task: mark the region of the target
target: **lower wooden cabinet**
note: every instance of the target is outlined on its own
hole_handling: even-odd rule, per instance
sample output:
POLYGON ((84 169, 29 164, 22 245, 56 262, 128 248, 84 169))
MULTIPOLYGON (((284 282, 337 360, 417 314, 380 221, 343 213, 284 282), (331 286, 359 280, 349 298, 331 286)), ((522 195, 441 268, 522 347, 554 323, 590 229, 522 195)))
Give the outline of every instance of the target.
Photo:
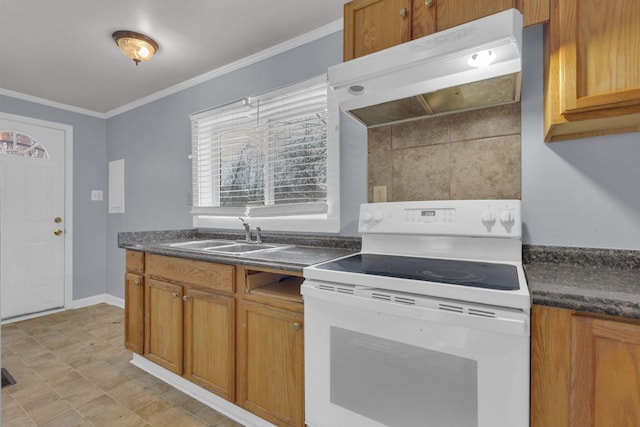
POLYGON ((304 426, 304 362, 303 313, 286 310, 244 300, 241 307, 242 335, 239 342, 241 358, 241 365, 239 371, 239 404, 249 411, 279 426, 304 426))
POLYGON ((141 274, 125 273, 125 318, 124 327, 125 347, 138 354, 143 354, 144 350, 144 278, 141 274))
POLYGON ((278 426, 304 427, 304 371, 303 306, 299 288, 303 280, 299 272, 249 268, 149 254, 131 254, 128 250, 125 283, 125 346, 160 366, 222 397, 278 426))
POLYGON ((184 376, 196 384, 211 391, 232 402, 235 397, 235 300, 233 296, 228 296, 193 288, 186 288, 184 295, 184 376))
POLYGON ((531 427, 590 427, 636 427, 640 425, 640 322, 611 316, 601 316, 571 310, 533 305, 532 315, 531 378, 531 427))
POLYGON ((145 357, 157 364, 179 375, 183 373, 183 313, 182 286, 148 278, 145 282, 145 357))

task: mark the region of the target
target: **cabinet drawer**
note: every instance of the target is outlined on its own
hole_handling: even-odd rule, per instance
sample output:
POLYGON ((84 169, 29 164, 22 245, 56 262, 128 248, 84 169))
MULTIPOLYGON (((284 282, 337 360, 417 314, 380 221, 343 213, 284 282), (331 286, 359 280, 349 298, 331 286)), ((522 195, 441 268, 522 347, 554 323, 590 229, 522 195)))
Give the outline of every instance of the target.
POLYGON ((234 292, 234 266, 228 265, 184 259, 151 254, 147 254, 146 261, 146 271, 147 275, 155 277, 221 291, 228 292, 234 292))
POLYGON ((126 253, 126 270, 129 272, 143 274, 144 272, 144 252, 139 252, 127 250, 126 253))

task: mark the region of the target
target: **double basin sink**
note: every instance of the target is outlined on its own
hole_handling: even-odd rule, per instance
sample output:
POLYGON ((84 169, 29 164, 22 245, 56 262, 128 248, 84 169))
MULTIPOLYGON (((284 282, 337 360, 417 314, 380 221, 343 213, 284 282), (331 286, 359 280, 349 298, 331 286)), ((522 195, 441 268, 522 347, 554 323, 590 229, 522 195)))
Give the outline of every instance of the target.
POLYGON ((240 255, 248 253, 253 253, 278 250, 292 247, 292 245, 253 243, 247 243, 234 241, 218 240, 198 240, 193 241, 174 243, 170 243, 163 245, 173 249, 182 250, 233 255, 240 255))

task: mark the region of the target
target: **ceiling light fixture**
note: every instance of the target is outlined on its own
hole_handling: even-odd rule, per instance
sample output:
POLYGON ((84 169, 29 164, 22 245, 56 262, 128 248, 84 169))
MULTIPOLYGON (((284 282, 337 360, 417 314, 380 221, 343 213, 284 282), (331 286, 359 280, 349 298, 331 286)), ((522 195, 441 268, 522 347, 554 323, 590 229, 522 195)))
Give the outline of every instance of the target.
POLYGON ((139 33, 130 31, 117 31, 112 34, 113 39, 124 55, 133 60, 137 66, 140 62, 149 60, 154 55, 158 49, 158 45, 154 40, 149 37, 139 33))

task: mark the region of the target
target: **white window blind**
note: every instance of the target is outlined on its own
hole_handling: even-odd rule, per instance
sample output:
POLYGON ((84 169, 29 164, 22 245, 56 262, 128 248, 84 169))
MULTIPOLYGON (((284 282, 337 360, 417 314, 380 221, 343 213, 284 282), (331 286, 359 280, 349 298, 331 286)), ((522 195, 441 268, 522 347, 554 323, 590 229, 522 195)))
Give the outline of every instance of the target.
POLYGON ((218 215, 279 216, 327 212, 327 85, 325 79, 295 85, 255 97, 247 98, 229 105, 192 115, 193 209, 194 214, 218 215))

